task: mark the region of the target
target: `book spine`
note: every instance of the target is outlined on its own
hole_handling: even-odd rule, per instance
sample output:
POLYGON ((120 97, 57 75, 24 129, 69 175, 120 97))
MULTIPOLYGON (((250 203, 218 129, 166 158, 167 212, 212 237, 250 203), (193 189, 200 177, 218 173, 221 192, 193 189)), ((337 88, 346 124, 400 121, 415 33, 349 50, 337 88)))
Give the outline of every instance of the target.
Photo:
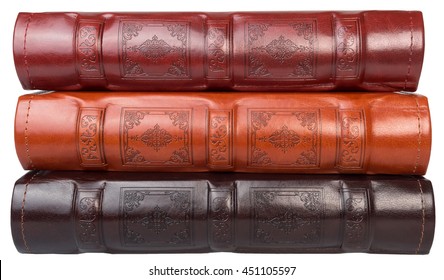
POLYGON ((68 175, 51 177, 41 171, 29 173, 17 182, 13 193, 11 219, 13 238, 17 249, 24 253, 70 253, 93 252, 128 253, 181 253, 218 251, 275 253, 322 252, 353 252, 425 254, 429 252, 433 240, 434 226, 434 206, 431 182, 422 178, 399 177, 390 179, 382 178, 360 178, 330 179, 317 176, 281 179, 279 175, 263 180, 259 175, 256 179, 234 178, 227 175, 221 180, 220 176, 213 179, 195 178, 181 179, 182 174, 173 174, 167 179, 140 178, 136 173, 125 175, 125 181, 102 178, 95 180, 83 180, 94 175, 74 173, 68 175))
POLYGON ((294 91, 362 90, 373 91, 416 90, 422 67, 424 48, 424 29, 421 11, 367 11, 363 12, 301 12, 255 13, 20 13, 17 19, 14 36, 14 55, 18 76, 25 89, 73 90, 86 89, 135 90, 147 91, 164 90, 186 90, 191 91, 212 89, 225 90, 258 91, 270 90, 294 91))
POLYGON ((60 92, 58 93, 25 95, 19 98, 15 126, 15 140, 18 157, 25 169, 56 170, 171 171, 193 172, 218 171, 301 173, 346 173, 425 174, 430 156, 431 139, 430 118, 426 97, 420 95, 339 93, 329 94, 273 94, 165 93, 104 94, 92 92, 60 92))

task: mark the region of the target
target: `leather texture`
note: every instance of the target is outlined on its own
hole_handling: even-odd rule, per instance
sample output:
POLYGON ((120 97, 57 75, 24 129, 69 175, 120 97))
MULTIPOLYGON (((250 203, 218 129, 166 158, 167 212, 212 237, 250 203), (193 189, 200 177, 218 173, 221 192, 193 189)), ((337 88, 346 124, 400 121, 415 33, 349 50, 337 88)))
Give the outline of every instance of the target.
POLYGON ((341 12, 186 13, 20 13, 17 18, 14 35, 14 58, 19 79, 25 89, 71 90, 90 89, 105 89, 119 91, 190 91, 213 90, 258 91, 329 91, 333 90, 378 91, 415 91, 420 77, 424 51, 424 30, 422 14, 417 11, 383 11, 341 12))
POLYGON ((303 173, 346 173, 425 174, 429 160, 431 148, 431 126, 427 97, 415 94, 381 93, 212 93, 167 93, 87 92, 54 92, 43 94, 30 94, 19 97, 15 122, 15 139, 17 154, 24 169, 66 170, 155 171, 217 171, 303 173))
POLYGON ((71 253, 94 252, 127 253, 154 253, 227 251, 232 252, 300 253, 328 253, 351 252, 416 254, 427 254, 432 246, 435 222, 434 200, 431 182, 421 177, 401 176, 315 175, 217 173, 172 173, 167 176, 157 173, 75 172, 38 171, 29 173, 17 181, 12 198, 11 222, 13 239, 18 251, 25 253, 71 253))

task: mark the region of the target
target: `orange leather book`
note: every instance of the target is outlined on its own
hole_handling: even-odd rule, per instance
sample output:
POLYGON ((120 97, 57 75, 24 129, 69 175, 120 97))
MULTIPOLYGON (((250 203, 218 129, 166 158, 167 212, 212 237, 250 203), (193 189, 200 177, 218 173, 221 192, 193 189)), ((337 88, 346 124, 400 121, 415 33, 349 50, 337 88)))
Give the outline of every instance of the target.
POLYGON ((429 160, 431 147, 431 131, 430 116, 426 97, 414 94, 386 93, 244 93, 225 92, 221 93, 143 93, 111 92, 104 94, 93 92, 54 92, 50 93, 25 95, 19 98, 15 123, 15 138, 17 154, 24 169, 139 171, 173 171, 190 172, 217 171, 303 173, 346 173, 425 174, 429 160))

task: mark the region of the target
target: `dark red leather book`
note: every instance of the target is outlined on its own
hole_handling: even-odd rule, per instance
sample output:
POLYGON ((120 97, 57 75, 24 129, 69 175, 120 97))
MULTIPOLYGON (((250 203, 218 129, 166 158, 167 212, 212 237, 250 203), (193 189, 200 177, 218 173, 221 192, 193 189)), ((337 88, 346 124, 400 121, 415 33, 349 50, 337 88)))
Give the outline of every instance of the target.
POLYGON ((417 254, 427 254, 432 246, 435 222, 433 191, 430 181, 420 177, 392 176, 255 174, 225 173, 171 173, 167 175, 156 173, 84 172, 66 172, 41 171, 29 173, 17 181, 12 198, 11 222, 13 239, 18 250, 24 253, 71 253, 94 252, 127 253, 209 252, 214 251, 284 253, 328 253, 351 252, 417 254))
POLYGON ((422 66, 424 47, 424 28, 421 11, 375 11, 349 12, 285 12, 190 13, 20 13, 17 19, 14 36, 14 58, 19 79, 25 89, 73 90, 86 89, 100 89, 134 91, 192 91, 212 89, 246 91, 322 91, 341 90, 392 91, 396 90, 416 91, 422 66))
POLYGON ((425 174, 429 161, 431 146, 431 133, 430 116, 426 97, 414 94, 380 93, 208 93, 137 93, 129 94, 125 92, 54 92, 45 94, 29 94, 19 98, 15 123, 15 140, 18 157, 25 169, 72 170, 151 171, 220 171, 310 173, 358 173, 425 174))
POLYGON ((15 122, 15 140, 18 157, 25 169, 70 170, 96 169, 115 171, 217 171, 315 173, 356 173, 425 174, 429 160, 431 147, 431 126, 427 98, 416 94, 372 93, 185 93, 69 92, 54 92, 47 94, 30 94, 19 97, 15 122))

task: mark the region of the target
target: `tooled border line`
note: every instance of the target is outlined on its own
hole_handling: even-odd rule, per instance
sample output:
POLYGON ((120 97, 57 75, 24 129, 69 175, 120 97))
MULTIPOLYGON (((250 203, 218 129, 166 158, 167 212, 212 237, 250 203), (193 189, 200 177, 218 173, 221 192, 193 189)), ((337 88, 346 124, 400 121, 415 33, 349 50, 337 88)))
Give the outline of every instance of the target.
POLYGON ((421 229, 421 233, 418 245, 415 251, 415 254, 418 254, 421 248, 423 242, 425 229, 425 213, 424 196, 423 189, 420 180, 417 180, 420 191, 421 201, 421 214, 422 218, 421 229))
POLYGON ((25 211, 26 199, 28 188, 28 187, 33 180, 39 173, 41 171, 37 171, 30 179, 26 184, 25 187, 22 201, 21 210, 20 222, 21 234, 24 245, 27 252, 30 252, 30 249, 26 240, 25 229, 25 211))

